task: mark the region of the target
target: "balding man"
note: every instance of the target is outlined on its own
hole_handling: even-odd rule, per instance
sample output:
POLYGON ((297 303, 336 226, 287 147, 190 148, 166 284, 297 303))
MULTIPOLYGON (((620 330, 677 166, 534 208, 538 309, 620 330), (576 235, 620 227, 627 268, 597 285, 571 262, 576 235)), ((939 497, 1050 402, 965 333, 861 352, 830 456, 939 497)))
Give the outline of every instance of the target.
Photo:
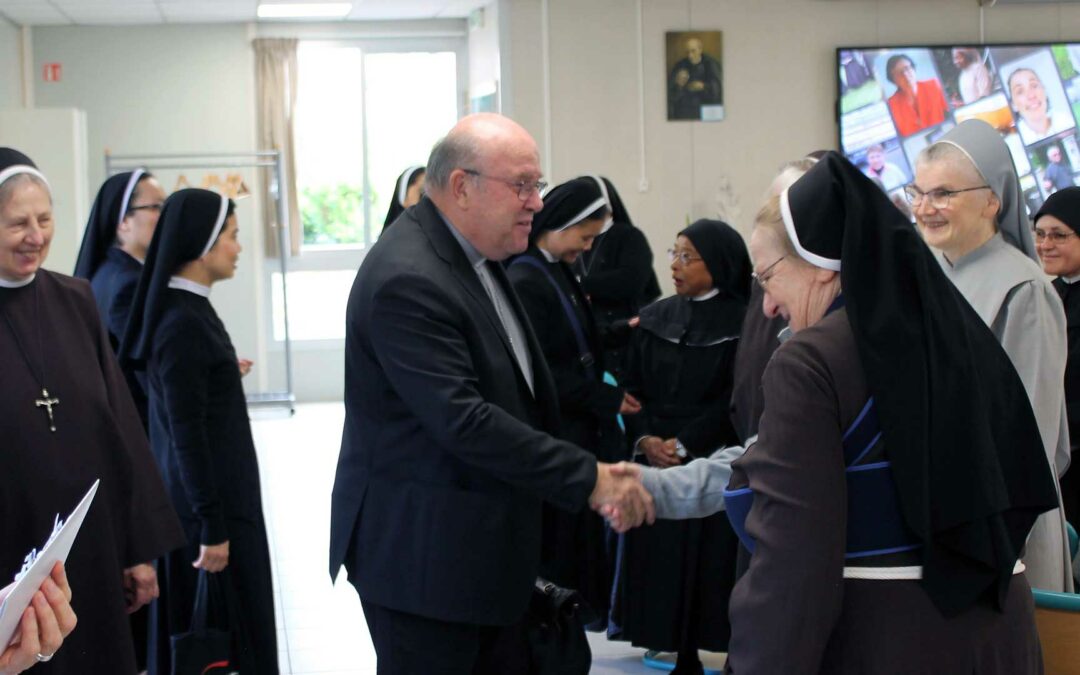
POLYGON ((539 565, 542 500, 571 511, 614 503, 630 509, 638 521, 652 519, 652 500, 635 480, 616 477, 587 451, 550 435, 559 425, 554 385, 529 323, 498 261, 525 250, 534 214, 542 207, 539 157, 535 141, 517 124, 499 115, 483 114, 464 118, 433 148, 426 172, 426 197, 399 217, 367 255, 354 282, 347 310, 345 392, 346 417, 333 497, 330 561, 332 577, 343 563, 360 596, 378 658, 378 673, 526 673, 519 624, 529 600, 539 565))

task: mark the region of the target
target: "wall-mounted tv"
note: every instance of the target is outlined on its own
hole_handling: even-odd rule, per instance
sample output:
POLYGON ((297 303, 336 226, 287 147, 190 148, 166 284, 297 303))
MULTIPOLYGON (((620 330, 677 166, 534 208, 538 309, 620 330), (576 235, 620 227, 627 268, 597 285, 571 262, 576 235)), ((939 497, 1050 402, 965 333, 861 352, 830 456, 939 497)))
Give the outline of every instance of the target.
POLYGON ((982 118, 1000 131, 1011 151, 1028 208, 1033 214, 1051 192, 1080 183, 1080 50, 1080 43, 1048 44, 1023 44, 889 47, 844 47, 837 49, 839 135, 842 152, 893 197, 894 202, 902 202, 902 187, 912 180, 917 154, 958 122, 971 118, 982 118))

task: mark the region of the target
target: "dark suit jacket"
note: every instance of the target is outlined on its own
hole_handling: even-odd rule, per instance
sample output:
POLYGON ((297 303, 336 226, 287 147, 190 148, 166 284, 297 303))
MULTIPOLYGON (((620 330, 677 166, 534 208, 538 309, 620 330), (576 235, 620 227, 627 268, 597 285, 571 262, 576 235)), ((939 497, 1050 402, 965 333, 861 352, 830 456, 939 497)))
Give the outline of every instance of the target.
POLYGON ((542 500, 572 511, 585 506, 596 480, 596 460, 584 450, 546 434, 559 428, 558 410, 552 380, 525 314, 499 265, 491 266, 526 334, 534 371, 535 397, 529 391, 498 316, 474 269, 431 201, 426 198, 395 221, 366 256, 353 285, 347 310, 345 389, 346 418, 332 501, 330 564, 332 577, 343 562, 362 599, 382 606, 439 620, 505 626, 522 618, 539 565, 542 500))

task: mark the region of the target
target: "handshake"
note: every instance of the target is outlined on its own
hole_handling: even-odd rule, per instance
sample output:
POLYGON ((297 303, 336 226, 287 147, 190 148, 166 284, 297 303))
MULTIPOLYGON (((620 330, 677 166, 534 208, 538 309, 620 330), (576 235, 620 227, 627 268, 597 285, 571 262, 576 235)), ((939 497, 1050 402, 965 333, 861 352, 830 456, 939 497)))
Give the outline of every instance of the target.
POLYGON ((633 463, 621 462, 617 464, 598 463, 597 483, 589 500, 590 507, 605 519, 613 530, 622 533, 646 523, 651 524, 655 521, 655 509, 653 499, 641 482, 641 468, 633 463))

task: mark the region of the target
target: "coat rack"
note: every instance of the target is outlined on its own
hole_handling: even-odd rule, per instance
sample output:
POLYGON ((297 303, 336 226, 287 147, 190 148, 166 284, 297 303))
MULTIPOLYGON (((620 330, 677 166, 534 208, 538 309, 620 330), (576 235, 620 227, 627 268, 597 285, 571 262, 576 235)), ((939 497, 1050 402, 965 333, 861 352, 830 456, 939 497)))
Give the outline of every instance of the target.
MULTIPOLYGON (((282 391, 255 392, 247 395, 248 406, 287 407, 292 415, 295 402, 288 314, 287 271, 288 240, 288 211, 281 188, 284 176, 282 154, 274 149, 243 153, 206 153, 115 155, 105 152, 105 168, 107 177, 121 172, 142 168, 153 172, 157 170, 177 170, 263 168, 271 170, 272 176, 269 192, 273 199, 277 215, 278 263, 281 277, 283 317, 286 389, 282 391)), ((231 176, 219 181, 219 192, 235 186, 238 191, 246 191, 248 187, 231 176)))

